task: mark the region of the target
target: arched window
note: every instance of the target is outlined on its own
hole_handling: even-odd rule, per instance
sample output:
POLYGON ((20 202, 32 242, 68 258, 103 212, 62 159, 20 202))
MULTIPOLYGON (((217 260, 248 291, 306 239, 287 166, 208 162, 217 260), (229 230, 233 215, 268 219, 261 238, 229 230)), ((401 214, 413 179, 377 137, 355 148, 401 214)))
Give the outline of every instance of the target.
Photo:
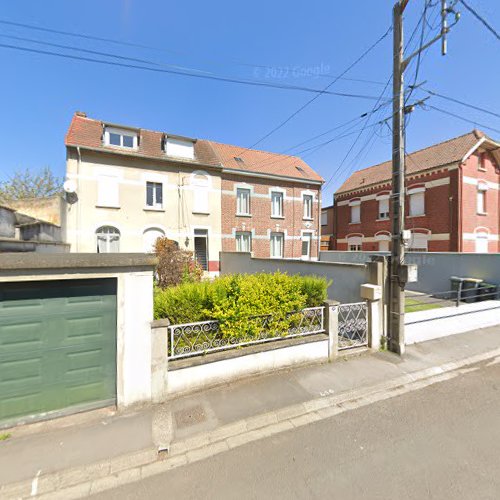
POLYGON ((96 231, 97 253, 115 253, 119 252, 120 232, 118 229, 112 226, 100 226, 96 231))
POLYGON ((211 185, 210 177, 205 172, 201 171, 196 171, 191 174, 191 182, 193 193, 193 213, 209 214, 209 189, 211 185))
POLYGON ((154 247, 156 243, 157 239, 166 236, 163 230, 159 228, 149 228, 144 231, 143 236, 143 248, 144 252, 149 253, 154 252, 154 247))
POLYGON ((410 240, 408 244, 408 250, 414 252, 428 252, 428 243, 430 239, 430 232, 418 232, 411 230, 411 236, 410 240))
POLYGON ((348 246, 348 250, 351 251, 361 251, 362 249, 362 236, 354 235, 356 236, 351 236, 347 237, 348 246))
POLYGON ((488 246, 489 239, 489 235, 487 231, 483 229, 484 230, 476 230, 475 235, 475 252, 478 253, 488 253, 489 249, 489 244, 488 246))
POLYGON ((385 232, 379 232, 375 234, 375 239, 377 240, 378 244, 378 250, 381 251, 386 251, 386 252, 390 251, 391 235, 390 233, 383 231, 385 232))

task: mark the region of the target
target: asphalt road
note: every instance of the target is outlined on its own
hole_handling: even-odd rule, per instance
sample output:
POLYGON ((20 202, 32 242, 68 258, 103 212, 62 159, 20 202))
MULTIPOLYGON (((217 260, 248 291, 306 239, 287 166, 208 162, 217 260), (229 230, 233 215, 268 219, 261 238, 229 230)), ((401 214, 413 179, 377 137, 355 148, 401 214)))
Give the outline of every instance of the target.
POLYGON ((371 405, 343 413, 331 418, 234 449, 205 460, 98 495, 93 499, 261 499, 272 498, 371 499, 435 499, 472 500, 500 498, 500 363, 480 365, 477 369, 443 382, 371 405))

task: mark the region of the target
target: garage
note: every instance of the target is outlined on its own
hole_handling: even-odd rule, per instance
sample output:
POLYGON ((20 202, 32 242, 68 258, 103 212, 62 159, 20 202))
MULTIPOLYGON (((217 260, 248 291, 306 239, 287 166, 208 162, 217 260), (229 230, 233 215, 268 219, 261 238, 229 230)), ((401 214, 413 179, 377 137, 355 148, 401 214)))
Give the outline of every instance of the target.
POLYGON ((70 413, 93 408, 116 404, 116 355, 117 321, 116 279, 112 278, 39 281, 0 282, 0 425, 39 418, 49 415, 70 413))

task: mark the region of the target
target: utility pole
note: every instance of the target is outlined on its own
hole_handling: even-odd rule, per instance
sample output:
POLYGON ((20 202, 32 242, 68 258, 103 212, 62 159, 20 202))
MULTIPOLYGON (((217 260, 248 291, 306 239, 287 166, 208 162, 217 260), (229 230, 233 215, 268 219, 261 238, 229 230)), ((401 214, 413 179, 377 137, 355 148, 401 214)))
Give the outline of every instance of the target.
MULTIPOLYGON (((393 134, 392 151, 392 241, 390 268, 390 291, 388 329, 388 347, 390 351, 403 355, 405 350, 405 327, 404 323, 405 309, 405 286, 408 281, 416 281, 416 266, 409 266, 405 264, 405 242, 409 241, 409 236, 405 228, 405 130, 404 123, 405 109, 404 72, 411 59, 441 39, 442 43, 442 54, 446 55, 447 45, 446 38, 449 31, 460 19, 460 14, 452 8, 456 2, 451 2, 453 6, 448 6, 446 0, 441 0, 441 33, 435 37, 405 59, 404 58, 403 31, 403 13, 410 0, 397 0, 393 8, 393 106, 392 129, 393 134), (455 14, 455 22, 449 27, 447 21, 448 14, 455 14)), ((410 112, 413 106, 408 106, 410 112)))
POLYGON ((403 240, 405 210, 404 203, 405 186, 404 127, 404 72, 402 67, 403 63, 403 13, 408 1, 397 1, 393 9, 393 106, 392 129, 393 136, 392 145, 392 238, 390 273, 389 333, 388 350, 403 355, 405 350, 404 327, 404 320, 405 298, 404 285, 400 281, 400 268, 404 263, 405 250, 403 240))

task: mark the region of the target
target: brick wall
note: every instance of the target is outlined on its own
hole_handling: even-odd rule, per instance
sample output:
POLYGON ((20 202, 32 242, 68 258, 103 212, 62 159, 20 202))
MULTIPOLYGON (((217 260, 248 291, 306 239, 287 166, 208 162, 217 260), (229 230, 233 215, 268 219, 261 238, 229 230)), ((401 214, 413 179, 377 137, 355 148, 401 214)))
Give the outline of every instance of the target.
POLYGON ((236 251, 235 232, 239 231, 252 232, 252 250, 254 257, 270 258, 270 232, 285 232, 284 258, 300 258, 302 246, 301 237, 304 230, 312 233, 311 258, 318 258, 318 245, 319 203, 320 191, 317 185, 288 182, 240 176, 231 174, 224 174, 222 181, 222 251, 236 251), (240 216, 236 215, 237 202, 236 197, 236 186, 251 188, 251 216, 240 216), (273 218, 271 212, 271 198, 270 193, 271 188, 284 190, 283 218, 273 218), (302 196, 303 192, 310 192, 314 196, 312 220, 304 220, 302 196))

